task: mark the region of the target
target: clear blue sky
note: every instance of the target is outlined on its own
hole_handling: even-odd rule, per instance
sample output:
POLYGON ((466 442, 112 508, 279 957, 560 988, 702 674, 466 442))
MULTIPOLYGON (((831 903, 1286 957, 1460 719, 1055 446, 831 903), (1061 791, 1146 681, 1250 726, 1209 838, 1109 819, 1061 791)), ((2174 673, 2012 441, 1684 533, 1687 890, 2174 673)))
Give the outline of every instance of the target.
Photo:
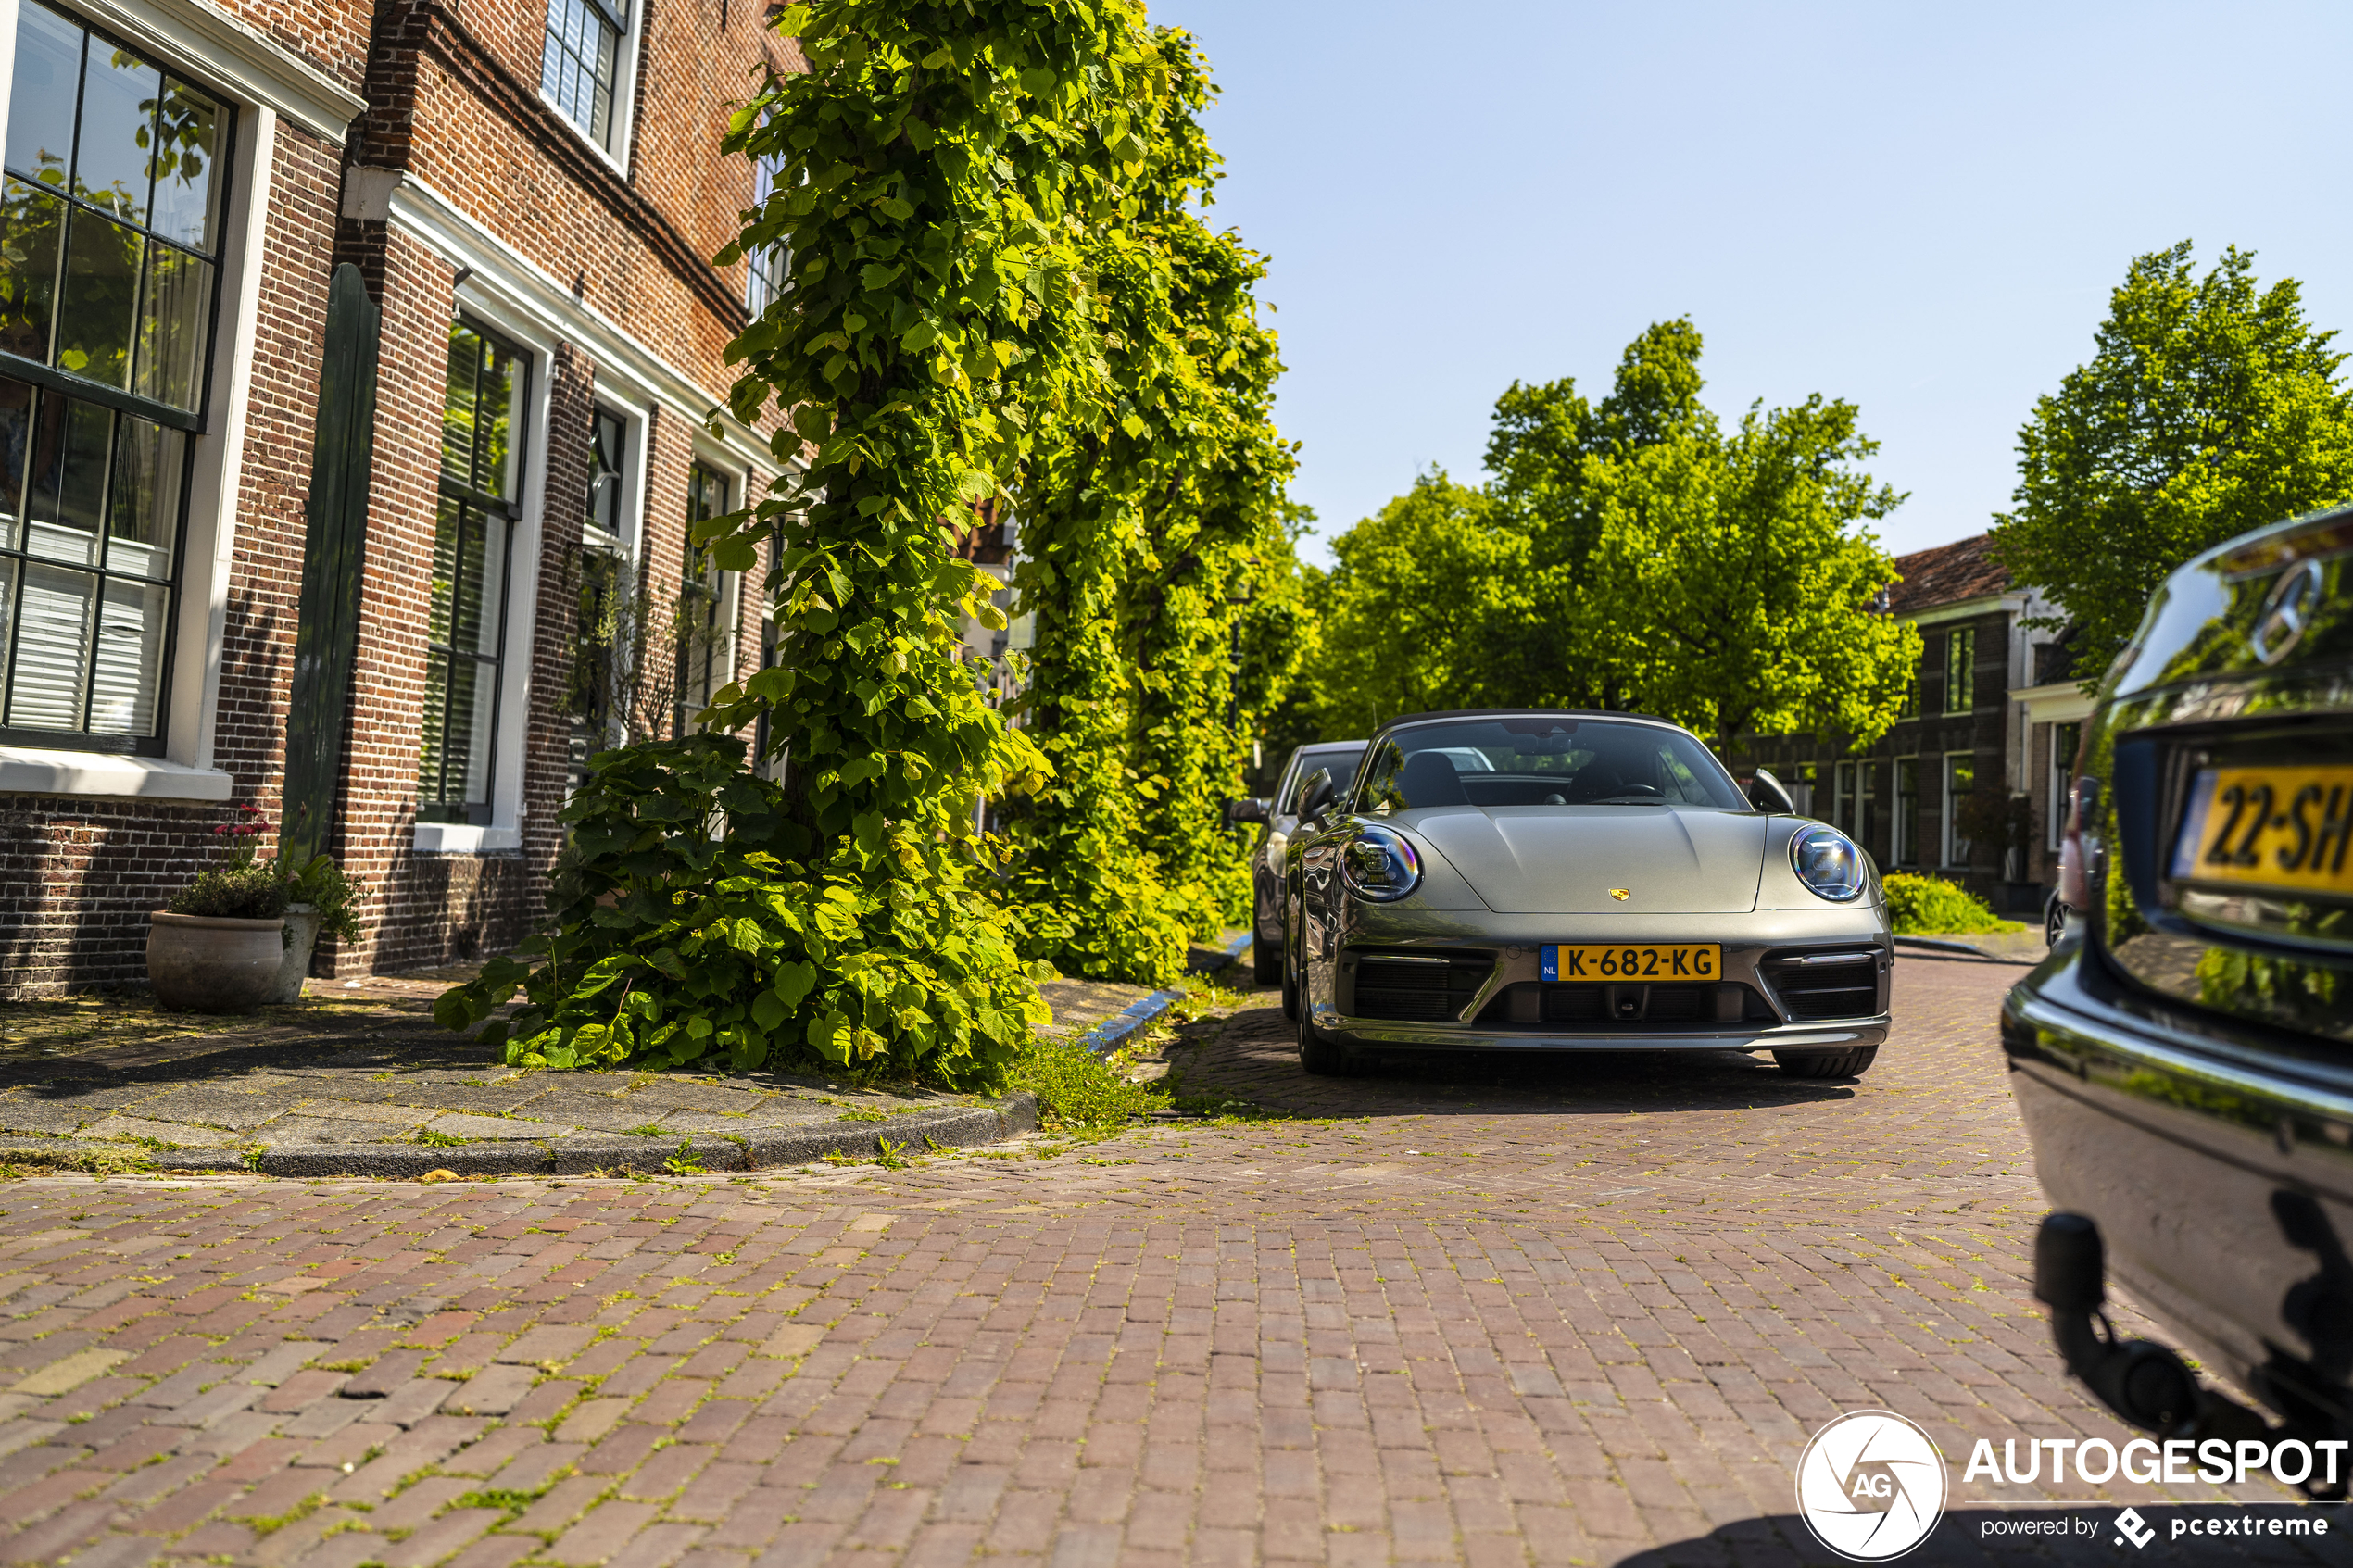
POLYGON ((2193 238, 2203 266, 2228 243, 2256 250, 2259 279, 2300 278, 2316 325, 2353 328, 2353 201, 2347 189, 2342 79, 2353 57, 2353 6, 1611 5, 1474 3, 1440 6, 1289 0, 1156 0, 1152 19, 1189 27, 1206 48, 1224 94, 1208 123, 1229 169, 1211 218, 1274 258, 1267 287, 1287 364, 1277 419, 1304 447, 1293 495, 1317 509, 1327 537, 1374 509, 1432 462, 1476 482, 1492 400, 1511 381, 1575 376, 1581 389, 1604 390, 1621 347, 1648 321, 1689 313, 1705 335, 1709 404, 1725 415, 1818 392, 1858 403, 1865 431, 1883 443, 1872 471, 1911 497, 1880 532, 1900 552, 1981 533, 2015 485, 2015 434, 2035 398, 2082 359, 2130 257, 2193 238))

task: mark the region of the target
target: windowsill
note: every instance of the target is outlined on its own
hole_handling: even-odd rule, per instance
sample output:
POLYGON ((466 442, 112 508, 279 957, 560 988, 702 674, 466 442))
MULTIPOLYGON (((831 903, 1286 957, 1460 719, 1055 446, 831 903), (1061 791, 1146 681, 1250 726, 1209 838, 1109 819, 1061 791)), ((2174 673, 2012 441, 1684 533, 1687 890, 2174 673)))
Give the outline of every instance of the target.
POLYGON ((465 824, 420 822, 416 824, 414 847, 417 853, 472 854, 521 848, 521 834, 518 828, 465 824))
POLYGON ((0 793, 45 794, 225 802, 231 797, 233 780, 228 772, 151 758, 107 753, 0 746, 0 793))
MULTIPOLYGON (((605 164, 625 182, 629 182, 629 172, 621 157, 600 144, 549 95, 542 89, 538 94, 539 100, 556 120, 561 123, 584 147, 605 164)), ((616 132, 625 132, 629 127, 616 127, 616 132)), ((615 140, 625 140, 623 136, 616 134, 615 140)))

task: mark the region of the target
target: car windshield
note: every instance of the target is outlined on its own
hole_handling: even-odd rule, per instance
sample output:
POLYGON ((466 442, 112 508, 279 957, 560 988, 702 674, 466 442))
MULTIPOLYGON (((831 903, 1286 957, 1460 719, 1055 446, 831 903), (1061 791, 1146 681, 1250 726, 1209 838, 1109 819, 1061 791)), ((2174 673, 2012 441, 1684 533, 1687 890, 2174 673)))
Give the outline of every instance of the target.
POLYGON ((1306 751, 1302 758, 1297 771, 1291 779, 1279 809, 1281 814, 1296 815, 1301 796, 1307 783, 1319 771, 1329 771, 1340 796, 1343 797, 1355 778, 1364 756, 1364 747, 1359 745, 1341 749, 1306 751))
POLYGON ((1356 799, 1356 809, 1379 811, 1443 806, 1511 807, 1576 805, 1692 806, 1746 811, 1750 808, 1732 779, 1702 744, 1685 732, 1661 726, 1578 716, 1537 714, 1413 725, 1383 737, 1356 799))

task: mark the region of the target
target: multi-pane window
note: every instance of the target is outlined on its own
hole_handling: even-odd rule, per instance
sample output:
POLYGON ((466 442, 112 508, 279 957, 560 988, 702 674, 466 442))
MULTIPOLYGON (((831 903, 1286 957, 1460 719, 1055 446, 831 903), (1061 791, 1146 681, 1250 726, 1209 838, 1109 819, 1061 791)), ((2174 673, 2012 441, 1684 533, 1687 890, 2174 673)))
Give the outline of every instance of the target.
POLYGON ((570 720, 567 794, 586 784, 588 759, 612 743, 615 737, 614 686, 623 637, 623 561, 620 547, 622 479, 626 425, 620 417, 598 408, 592 425, 588 500, 579 572, 572 688, 567 708, 570 720))
POLYGON ((1974 754, 1948 754, 1944 759, 1943 828, 1944 837, 1943 862, 1946 868, 1966 869, 1970 865, 1973 847, 1965 828, 1967 801, 1974 790, 1974 754))
POLYGON ((602 533, 601 543, 618 542, 621 530, 622 467, 626 427, 622 418, 599 408, 596 412, 592 429, 588 501, 585 521, 593 533, 602 533))
POLYGON ((1974 628, 1960 627, 1948 631, 1945 650, 1944 710, 1947 714, 1967 714, 1974 709, 1974 628))
MULTIPOLYGON (((747 307, 750 316, 757 318, 786 291, 789 275, 789 247, 780 243, 752 250, 748 257, 747 307)), ((756 159, 754 206, 762 207, 775 189, 781 160, 774 155, 767 155, 756 159)))
MULTIPOLYGON (((675 734, 686 734, 694 715, 708 705, 711 695, 731 677, 733 641, 727 617, 725 573, 711 563, 706 547, 690 539, 686 548, 678 614, 679 643, 675 734)), ((730 489, 726 475, 698 462, 689 475, 689 521, 690 525, 728 512, 730 489)))
POLYGON ((1903 757, 1894 761, 1894 814, 1892 859, 1899 866, 1913 866, 1919 862, 1919 759, 1903 757))
POLYGON ((19 5, 0 207, 0 732, 158 753, 192 435, 200 427, 216 295, 217 247, 232 112, 208 94, 37 0, 19 5))
POLYGON ((1833 771, 1834 786, 1831 822, 1832 825, 1852 835, 1855 831, 1855 807, 1856 788, 1856 764, 1851 761, 1836 762, 1833 771))
POLYGON ((623 48, 628 27, 628 0, 548 0, 542 78, 542 93, 599 147, 618 155, 613 143, 623 48))
POLYGON ((2060 849, 2070 806, 2070 785, 2082 733, 2079 722, 2064 722, 2052 725, 2052 732, 2046 839, 2048 848, 2054 851, 2060 849))
POLYGON ((421 822, 489 823, 510 550, 519 508, 528 368, 523 353, 460 318, 450 328, 434 564, 428 616, 428 652, 419 784, 421 822))

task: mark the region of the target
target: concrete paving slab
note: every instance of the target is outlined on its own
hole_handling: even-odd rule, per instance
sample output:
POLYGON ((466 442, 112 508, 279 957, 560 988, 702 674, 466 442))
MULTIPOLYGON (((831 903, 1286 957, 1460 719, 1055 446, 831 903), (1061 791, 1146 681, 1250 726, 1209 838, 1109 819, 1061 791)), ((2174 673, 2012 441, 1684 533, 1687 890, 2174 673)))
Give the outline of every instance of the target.
POLYGON ((152 1139, 188 1148, 232 1148, 239 1141, 237 1135, 217 1128, 113 1113, 89 1124, 82 1135, 91 1139, 152 1139))
POLYGON ((432 1118, 425 1125, 432 1131, 472 1140, 509 1141, 519 1140, 542 1140, 571 1135, 578 1130, 571 1125, 519 1117, 511 1119, 476 1115, 459 1111, 447 1111, 432 1118))

